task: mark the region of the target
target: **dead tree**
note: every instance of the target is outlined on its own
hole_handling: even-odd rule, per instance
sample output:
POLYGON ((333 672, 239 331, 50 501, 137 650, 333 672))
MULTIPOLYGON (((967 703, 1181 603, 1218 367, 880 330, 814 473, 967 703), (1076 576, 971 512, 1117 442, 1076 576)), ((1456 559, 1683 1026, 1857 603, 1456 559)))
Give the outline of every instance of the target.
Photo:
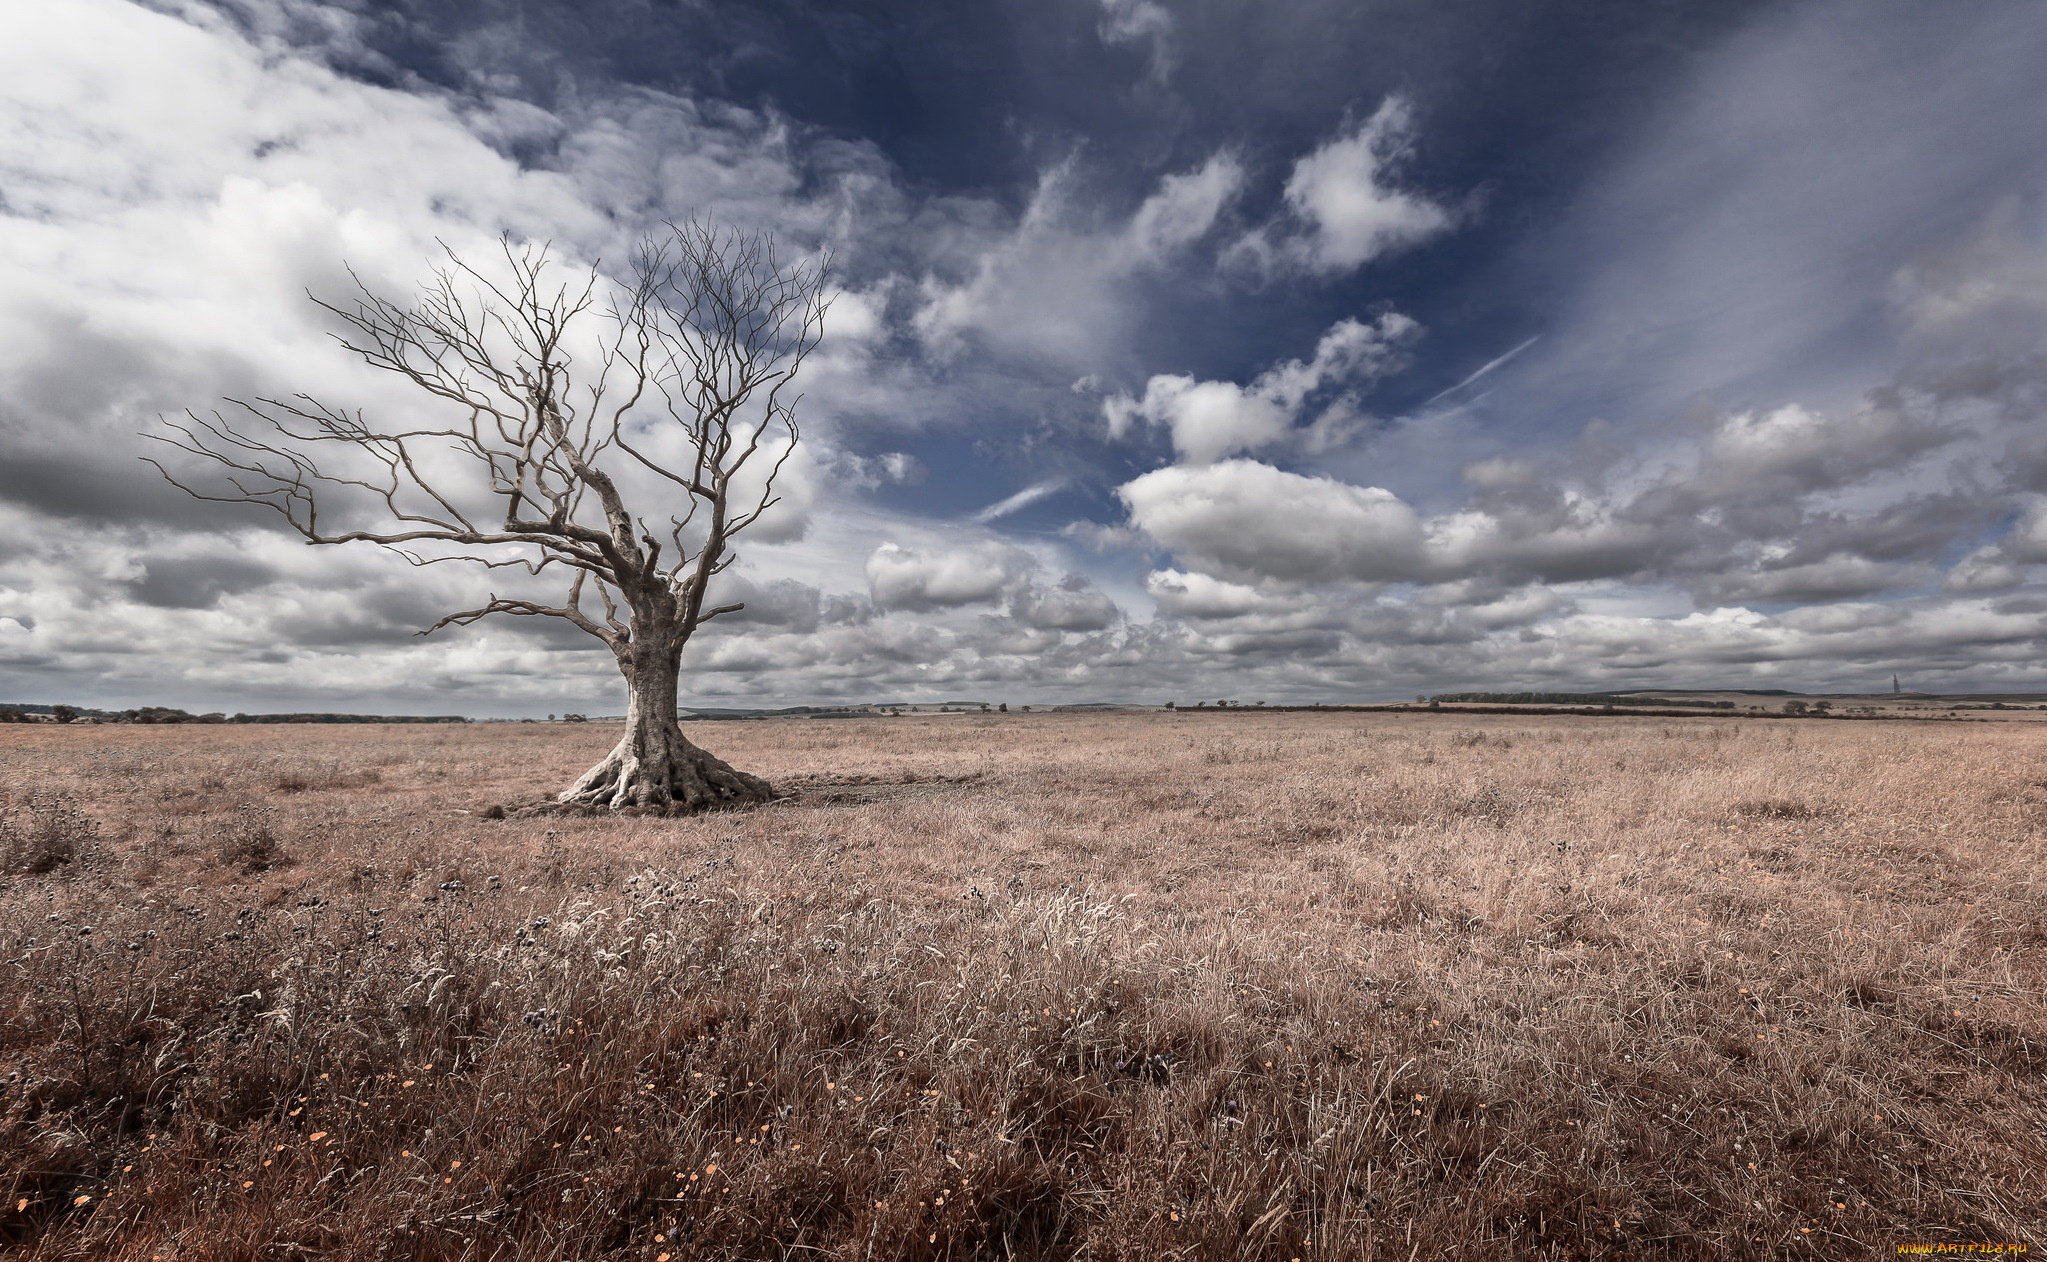
POLYGON ((267 506, 311 545, 378 544, 420 565, 457 560, 567 579, 560 604, 495 594, 483 606, 449 614, 421 634, 499 614, 559 617, 608 645, 629 687, 626 732, 613 750, 557 798, 562 804, 681 812, 772 798, 772 787, 690 743, 678 725, 681 654, 696 629, 743 606, 710 604, 713 581, 735 561, 731 542, 777 502, 776 483, 799 438, 793 381, 822 336, 828 260, 785 262, 770 238, 690 222, 644 241, 623 280, 611 285, 596 272, 557 282, 547 248, 504 245, 504 274, 493 278, 451 252, 412 305, 399 305, 362 285, 347 306, 313 300, 344 323, 340 344, 365 362, 419 388, 429 420, 383 425, 304 396, 226 401, 234 412, 165 423, 156 439, 221 466, 219 482, 203 485, 158 466, 173 483, 204 500, 267 506))

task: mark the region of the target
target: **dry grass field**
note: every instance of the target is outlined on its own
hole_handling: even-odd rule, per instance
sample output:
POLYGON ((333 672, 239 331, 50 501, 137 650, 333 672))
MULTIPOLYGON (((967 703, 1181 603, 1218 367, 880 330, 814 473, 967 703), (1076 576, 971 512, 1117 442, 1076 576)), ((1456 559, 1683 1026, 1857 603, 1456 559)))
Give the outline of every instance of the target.
POLYGON ((800 796, 756 811, 694 818, 482 819, 481 808, 561 787, 615 739, 605 726, 0 729, 0 1244, 27 1258, 975 1259, 1864 1258, 1916 1242, 2047 1242, 2047 732, 2031 724, 1238 714, 1027 715, 699 724, 693 736, 800 796))

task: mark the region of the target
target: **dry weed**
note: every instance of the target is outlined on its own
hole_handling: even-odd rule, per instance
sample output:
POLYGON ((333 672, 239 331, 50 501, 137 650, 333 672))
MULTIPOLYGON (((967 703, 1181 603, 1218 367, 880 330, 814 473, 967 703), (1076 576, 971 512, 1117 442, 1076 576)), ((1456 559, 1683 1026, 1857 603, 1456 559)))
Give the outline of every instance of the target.
POLYGON ((89 802, 97 865, 9 861, 0 915, 0 1238, 31 1258, 900 1258, 1853 1257, 1908 1241, 2028 1240, 2047 1219, 2047 1015, 2042 1006, 2047 809, 2036 730, 2015 724, 1925 726, 1240 713, 1226 716, 1024 716, 703 725, 697 736, 743 766, 826 789, 768 809, 692 819, 482 819, 481 810, 565 781, 610 743, 606 728, 291 729, 304 747, 278 757, 275 731, 92 728, 0 735, 8 781, 89 802))

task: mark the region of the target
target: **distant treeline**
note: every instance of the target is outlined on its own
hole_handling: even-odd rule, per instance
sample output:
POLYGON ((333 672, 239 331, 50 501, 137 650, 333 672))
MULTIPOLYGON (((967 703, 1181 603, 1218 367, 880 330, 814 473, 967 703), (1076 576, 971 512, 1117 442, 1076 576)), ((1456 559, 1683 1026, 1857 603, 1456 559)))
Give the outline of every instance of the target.
POLYGON ((67 723, 82 721, 131 724, 366 724, 465 723, 470 720, 462 716, 392 716, 325 713, 252 714, 240 713, 229 716, 218 712, 195 715, 181 709, 162 707, 142 707, 121 711, 91 710, 58 705, 54 706, 0 706, 0 723, 50 722, 67 723))
POLYGON ((226 722, 260 724, 273 723, 336 724, 429 724, 468 723, 470 719, 457 715, 417 716, 364 715, 325 713, 300 713, 253 715, 237 713, 226 722))
POLYGON ((1667 698, 1591 693, 1504 693, 1472 692, 1439 694, 1432 697, 1431 701, 1448 703, 1525 704, 1544 704, 1567 705, 1590 704, 1622 706, 1682 707, 1732 710, 1736 703, 1723 700, 1718 701, 1692 698, 1667 698))

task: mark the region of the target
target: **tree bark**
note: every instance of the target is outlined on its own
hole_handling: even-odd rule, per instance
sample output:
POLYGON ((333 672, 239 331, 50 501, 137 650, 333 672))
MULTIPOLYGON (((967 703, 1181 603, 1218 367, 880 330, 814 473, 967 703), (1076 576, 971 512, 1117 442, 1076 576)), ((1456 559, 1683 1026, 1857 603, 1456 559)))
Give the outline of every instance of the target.
POLYGON ((677 705, 680 647, 677 636, 661 636, 635 642, 624 666, 630 689, 625 735, 609 754, 556 799, 563 804, 613 810, 636 807, 677 814, 769 801, 776 795, 766 780, 738 770, 689 741, 680 730, 677 705))

